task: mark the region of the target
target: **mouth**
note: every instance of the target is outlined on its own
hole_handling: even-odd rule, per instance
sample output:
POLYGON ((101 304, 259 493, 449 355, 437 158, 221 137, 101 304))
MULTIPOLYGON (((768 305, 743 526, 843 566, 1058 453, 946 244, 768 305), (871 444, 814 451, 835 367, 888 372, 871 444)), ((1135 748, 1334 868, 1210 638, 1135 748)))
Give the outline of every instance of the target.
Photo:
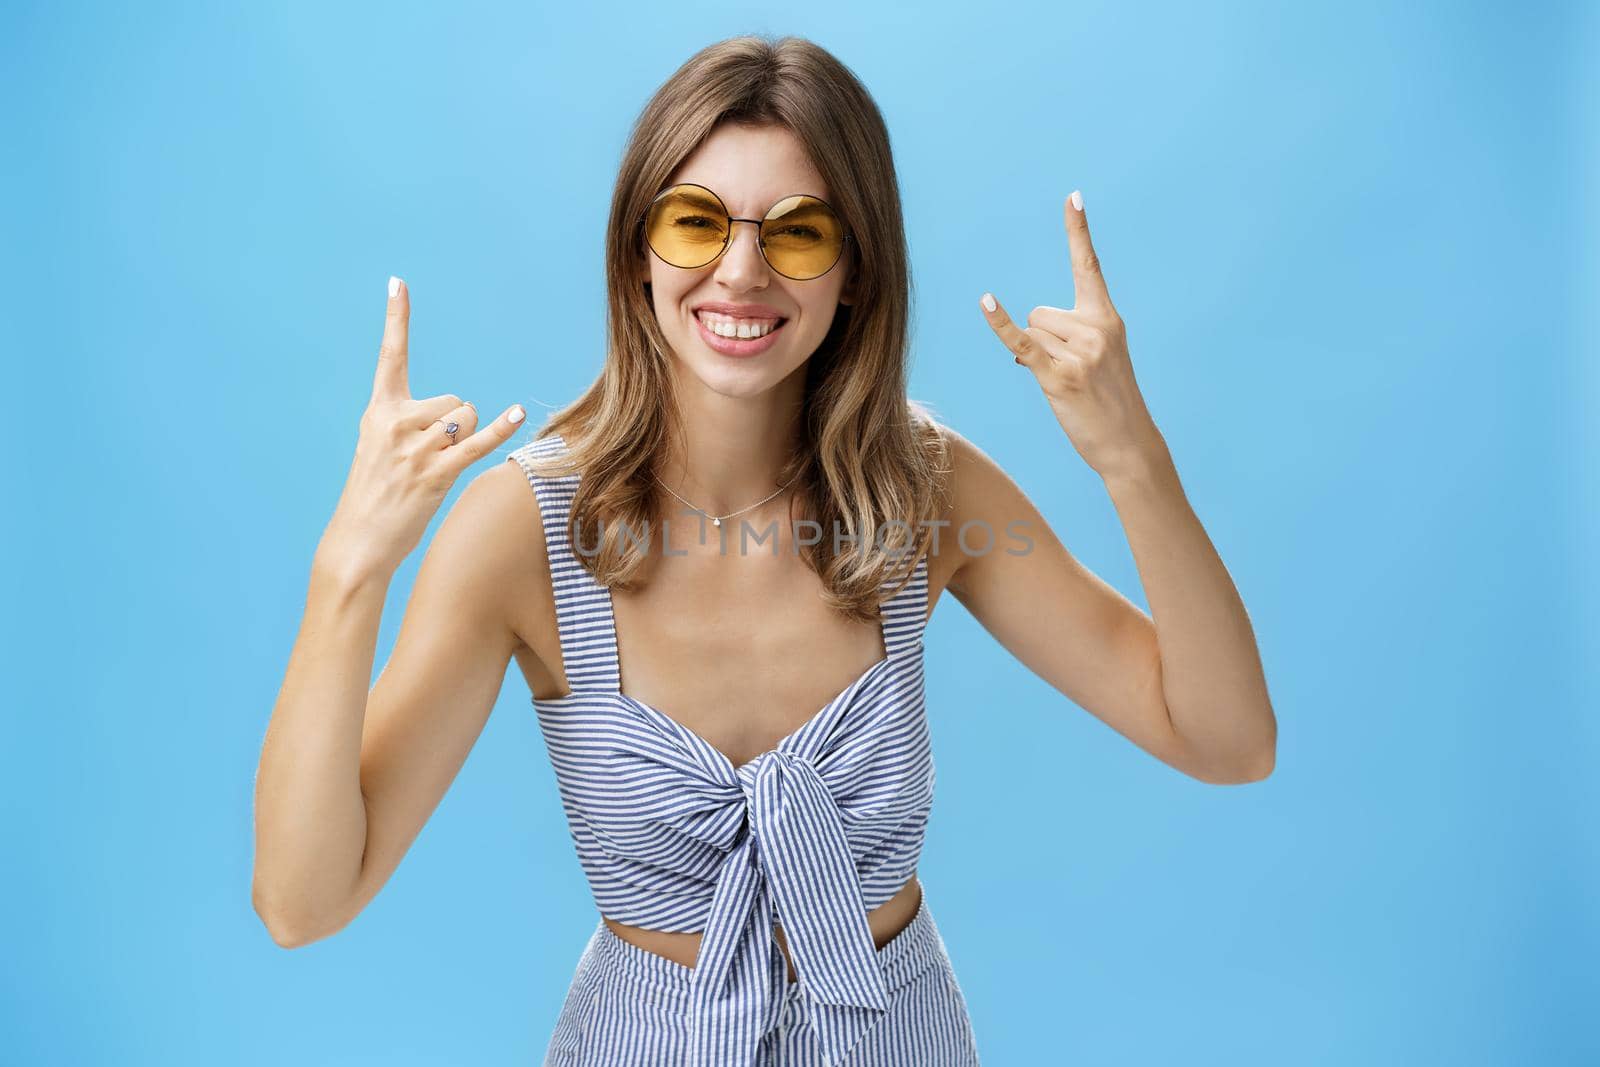
POLYGON ((775 320, 737 319, 726 316, 696 311, 694 315, 699 333, 705 344, 713 350, 728 356, 751 356, 767 350, 775 344, 788 319, 781 316, 775 320))

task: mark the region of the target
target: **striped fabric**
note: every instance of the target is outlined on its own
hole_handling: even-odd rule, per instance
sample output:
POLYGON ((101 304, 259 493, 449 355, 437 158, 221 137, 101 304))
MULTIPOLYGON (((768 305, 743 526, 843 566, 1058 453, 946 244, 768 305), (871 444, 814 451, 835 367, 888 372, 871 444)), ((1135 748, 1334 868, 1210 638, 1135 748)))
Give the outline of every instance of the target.
MULTIPOLYGON (((625 942, 600 921, 580 959, 545 1055, 544 1067, 663 1067, 685 1063, 692 1043, 692 969, 625 942)), ((850 1052, 847 1067, 980 1067, 970 1013, 934 920, 924 899, 912 921, 878 952, 878 964, 888 990, 889 1010, 850 1052)), ((808 1001, 798 983, 787 983, 774 1026, 762 1037, 756 1061, 763 1067, 821 1067, 824 1062, 808 1001)))
POLYGON ((542 511, 568 695, 534 701, 578 854, 600 914, 625 924, 669 932, 704 931, 692 979, 689 1065, 755 1065, 763 1036, 777 1024, 786 999, 787 968, 771 927, 782 925, 825 1064, 839 1064, 889 1009, 889 996, 866 919, 867 912, 888 900, 915 872, 931 804, 935 777, 924 707, 922 633, 927 611, 927 557, 897 594, 886 579, 882 623, 886 654, 772 749, 739 767, 695 732, 621 690, 611 593, 582 568, 567 538, 568 511, 579 479, 575 472, 548 478, 533 469, 539 458, 564 454, 564 441, 554 433, 522 445, 508 456, 524 469, 542 511))

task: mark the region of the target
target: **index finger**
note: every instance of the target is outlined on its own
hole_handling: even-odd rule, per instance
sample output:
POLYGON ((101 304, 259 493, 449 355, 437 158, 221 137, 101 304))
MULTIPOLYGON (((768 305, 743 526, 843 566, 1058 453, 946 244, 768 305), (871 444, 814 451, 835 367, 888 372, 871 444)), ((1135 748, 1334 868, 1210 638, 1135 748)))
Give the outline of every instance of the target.
POLYGON ((409 398, 408 371, 408 339, 409 289, 399 277, 390 276, 389 291, 384 330, 373 387, 373 398, 400 399, 409 398))
POLYGON ((1064 202, 1065 227, 1068 236, 1076 306, 1081 307, 1089 306, 1110 309, 1112 304, 1097 254, 1094 249, 1082 205, 1082 193, 1075 190, 1064 202))

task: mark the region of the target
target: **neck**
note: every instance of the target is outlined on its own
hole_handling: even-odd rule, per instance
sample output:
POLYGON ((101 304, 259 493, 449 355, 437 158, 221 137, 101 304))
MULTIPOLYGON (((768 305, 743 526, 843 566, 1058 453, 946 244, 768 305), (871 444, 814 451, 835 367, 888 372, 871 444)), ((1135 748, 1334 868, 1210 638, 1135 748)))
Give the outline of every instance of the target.
MULTIPOLYGON (((782 465, 792 453, 799 434, 805 371, 804 363, 775 387, 753 396, 728 396, 712 392, 691 375, 680 373, 676 378, 683 424, 669 431, 666 452, 656 463, 655 474, 666 485, 709 515, 723 516, 765 500, 780 488, 782 465)), ((665 493, 669 513, 675 513, 685 505, 665 493)))

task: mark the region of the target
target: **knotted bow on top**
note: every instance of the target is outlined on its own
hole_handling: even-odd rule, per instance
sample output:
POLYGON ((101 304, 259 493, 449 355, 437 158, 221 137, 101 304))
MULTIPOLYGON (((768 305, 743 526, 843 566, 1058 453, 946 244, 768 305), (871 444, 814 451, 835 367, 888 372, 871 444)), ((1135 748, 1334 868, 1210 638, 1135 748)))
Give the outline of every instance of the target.
POLYGON ((695 1067, 727 1067, 754 1063, 762 1035, 775 1024, 787 981, 787 970, 772 929, 774 918, 782 927, 804 995, 808 998, 824 1065, 837 1066, 888 1008, 888 995, 867 919, 863 895, 838 807, 812 763, 801 757, 773 749, 736 769, 746 803, 746 827, 721 865, 692 980, 696 1018, 690 1062, 695 1067))

